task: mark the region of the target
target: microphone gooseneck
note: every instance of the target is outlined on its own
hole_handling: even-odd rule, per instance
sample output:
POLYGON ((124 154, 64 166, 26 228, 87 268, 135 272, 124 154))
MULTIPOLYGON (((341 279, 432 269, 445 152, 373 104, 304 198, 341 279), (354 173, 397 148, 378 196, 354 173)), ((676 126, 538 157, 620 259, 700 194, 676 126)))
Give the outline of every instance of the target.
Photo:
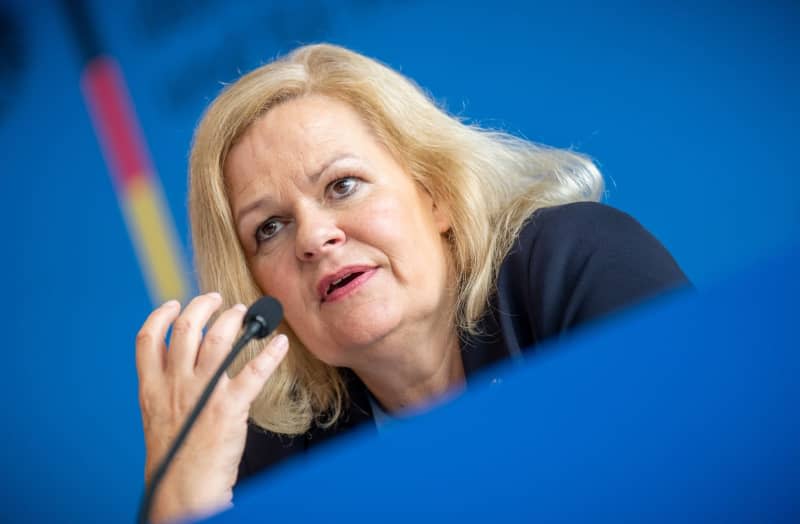
POLYGON ((149 515, 155 493, 170 464, 188 435, 191 428, 210 397, 220 378, 248 342, 254 339, 262 339, 269 335, 278 325, 282 319, 282 308, 280 303, 272 297, 264 296, 251 305, 246 314, 243 321, 244 331, 214 374, 199 398, 165 456, 154 473, 150 482, 146 487, 139 508, 137 523, 146 524, 149 519, 149 515))

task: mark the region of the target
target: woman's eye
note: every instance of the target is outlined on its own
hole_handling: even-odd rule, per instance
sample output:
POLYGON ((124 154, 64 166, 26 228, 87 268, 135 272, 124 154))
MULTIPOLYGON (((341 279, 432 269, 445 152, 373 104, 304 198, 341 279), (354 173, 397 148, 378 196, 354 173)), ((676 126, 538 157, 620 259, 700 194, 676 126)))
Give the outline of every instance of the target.
POLYGON ((359 180, 354 177, 345 177, 336 180, 329 184, 327 190, 330 197, 334 199, 340 199, 348 196, 355 192, 359 184, 359 180))
POLYGON ((255 233, 256 244, 258 245, 270 239, 277 234, 284 225, 280 220, 272 218, 266 221, 258 227, 255 233))

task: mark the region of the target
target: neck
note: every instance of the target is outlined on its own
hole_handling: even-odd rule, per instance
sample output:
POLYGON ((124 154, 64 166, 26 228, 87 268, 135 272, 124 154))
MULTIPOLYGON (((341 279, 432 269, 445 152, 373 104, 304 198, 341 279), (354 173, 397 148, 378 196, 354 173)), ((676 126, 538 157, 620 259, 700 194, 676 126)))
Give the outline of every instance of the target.
POLYGON ((465 380, 457 333, 454 331, 449 333, 442 333, 438 336, 416 337, 417 340, 404 339, 401 344, 384 344, 379 348, 375 348, 370 352, 372 357, 367 365, 352 368, 385 409, 392 413, 422 411, 444 397, 455 394, 463 388, 465 380))

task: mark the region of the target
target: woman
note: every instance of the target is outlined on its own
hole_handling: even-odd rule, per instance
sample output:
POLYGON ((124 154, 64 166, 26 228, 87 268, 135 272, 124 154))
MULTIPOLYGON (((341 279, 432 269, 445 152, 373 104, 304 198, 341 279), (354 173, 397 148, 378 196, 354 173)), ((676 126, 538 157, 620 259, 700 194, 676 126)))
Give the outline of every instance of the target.
POLYGON ((602 178, 590 160, 573 152, 543 148, 504 134, 467 126, 440 110, 411 81, 370 59, 338 47, 321 45, 300 48, 285 58, 255 70, 224 90, 209 108, 196 131, 190 166, 190 213, 198 273, 202 289, 216 291, 193 299, 182 312, 176 302, 165 303, 148 317, 137 339, 137 360, 147 453, 146 478, 151 474, 211 374, 230 347, 238 331, 246 304, 267 293, 284 306, 285 321, 272 340, 244 355, 233 378, 224 377, 158 492, 153 511, 155 521, 208 513, 230 504, 234 482, 366 421, 416 411, 464 388, 471 372, 634 301, 686 282, 683 274, 663 247, 627 215, 596 203, 602 193, 602 178), (203 337, 202 329, 216 313, 217 317, 203 337), (172 325, 169 349, 163 340, 172 325))

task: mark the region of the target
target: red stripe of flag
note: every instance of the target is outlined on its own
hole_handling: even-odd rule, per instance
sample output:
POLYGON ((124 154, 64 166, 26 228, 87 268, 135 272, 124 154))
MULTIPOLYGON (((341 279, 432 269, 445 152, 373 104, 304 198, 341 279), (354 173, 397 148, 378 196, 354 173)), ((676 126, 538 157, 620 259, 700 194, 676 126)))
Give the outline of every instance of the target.
POLYGON ((82 78, 82 88, 107 160, 116 182, 123 190, 134 177, 148 176, 152 171, 147 155, 141 130, 136 119, 131 100, 119 68, 113 59, 101 56, 92 60, 84 70, 82 78))

